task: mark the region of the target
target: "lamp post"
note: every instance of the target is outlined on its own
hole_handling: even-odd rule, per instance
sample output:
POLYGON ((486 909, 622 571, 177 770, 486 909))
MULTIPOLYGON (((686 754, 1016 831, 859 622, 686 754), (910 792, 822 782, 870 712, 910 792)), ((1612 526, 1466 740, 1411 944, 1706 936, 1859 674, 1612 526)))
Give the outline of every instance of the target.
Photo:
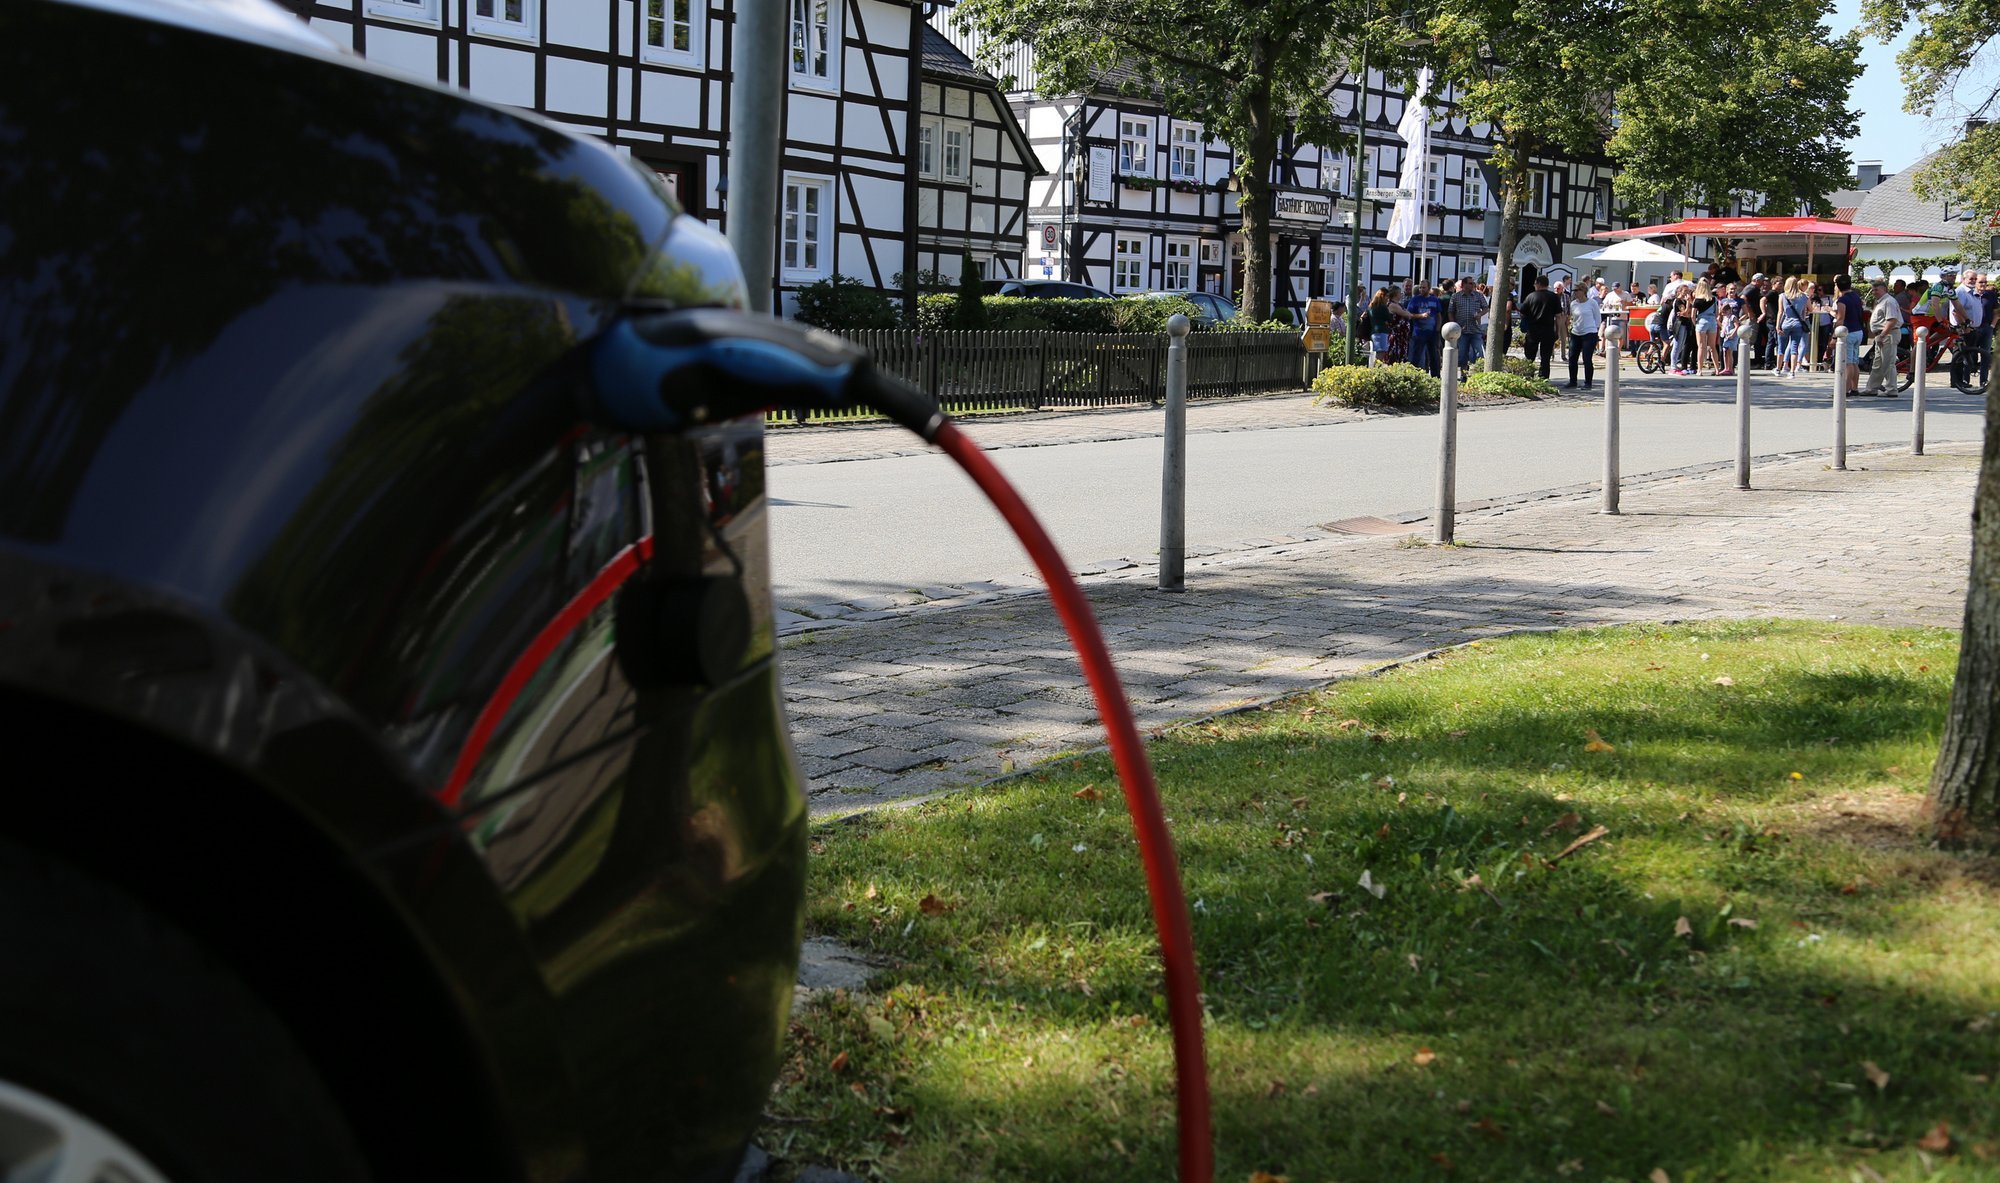
POLYGON ((1364 41, 1361 54, 1360 70, 1357 80, 1356 122, 1357 126, 1355 155, 1350 168, 1350 187, 1353 197, 1353 222, 1351 238, 1350 279, 1346 296, 1348 305, 1346 361, 1350 365, 1356 364, 1356 323, 1365 305, 1355 299, 1360 286, 1360 264, 1362 244, 1362 230, 1360 214, 1363 200, 1363 171, 1366 145, 1366 110, 1368 91, 1368 47, 1364 41))

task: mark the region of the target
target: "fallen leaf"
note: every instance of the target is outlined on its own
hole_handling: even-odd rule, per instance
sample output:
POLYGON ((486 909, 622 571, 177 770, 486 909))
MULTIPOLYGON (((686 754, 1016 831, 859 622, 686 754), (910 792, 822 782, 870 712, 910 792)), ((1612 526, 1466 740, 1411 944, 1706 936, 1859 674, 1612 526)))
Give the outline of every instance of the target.
POLYGON ((1579 814, 1573 811, 1564 813, 1542 830, 1544 836, 1558 831, 1567 832, 1575 829, 1580 825, 1582 820, 1579 814))
POLYGON ((1009 757, 1003 757, 1000 763, 1000 770, 1003 774, 1015 772, 1015 763, 1013 759, 1009 757))
POLYGON ((1952 1140, 1947 1123, 1940 1121, 1914 1144, 1918 1149, 1936 1153, 1948 1153, 1952 1146, 1952 1140))
POLYGON ((1758 926, 1758 921, 1751 918, 1733 917, 1728 920, 1728 925, 1751 930, 1755 930, 1758 926))
POLYGON ((1247 1183, 1289 1183, 1289 1177, 1272 1174, 1261 1170, 1251 1172, 1247 1183))
POLYGON ((1089 801, 1101 800, 1102 794, 1094 784, 1090 784, 1072 794, 1073 798, 1089 801))
POLYGON ((1595 1101, 1595 1107, 1598 1113, 1605 1116, 1618 1116, 1618 1110, 1613 1106, 1601 1099, 1595 1101))
POLYGON ((1572 1159, 1560 1164, 1555 1168, 1558 1174, 1565 1176, 1577 1173, 1583 1170, 1584 1166, 1582 1159, 1572 1159))
POLYGON ((1920 664, 1917 668, 1918 672, 1927 672, 1931 667, 1927 664, 1920 664))
POLYGON ((875 900, 878 896, 878 888, 872 881, 865 890, 862 897, 867 900, 875 900))
POLYGON ((1325 906, 1330 907, 1342 899, 1341 893, 1325 891, 1308 894, 1307 899, 1311 902, 1325 906))
POLYGON ((1986 1016, 1981 1016, 1968 1021, 1966 1025, 1968 1031, 1975 1032, 1981 1031, 1990 1025, 1992 1020, 1986 1016))
POLYGON ((1663 670, 1661 669, 1667 668, 1663 665, 1655 663, 1656 664, 1650 664, 1645 667, 1645 670, 1649 672, 1663 670))
POLYGON ((1429 1156, 1432 1161, 1447 1171, 1455 1169, 1455 1163, 1445 1152, 1435 1152, 1429 1156))
POLYGON ((1789 779, 1794 780, 1803 780, 1803 772, 1795 770, 1788 774, 1789 779))
POLYGON ((1883 1070, 1874 1062, 1870 1060, 1865 1060, 1860 1063, 1868 1079, 1878 1091, 1885 1090, 1891 1079, 1890 1074, 1883 1070))
POLYGON ((1692 937, 1693 933, 1692 927, 1687 917, 1683 915, 1676 920, 1674 927, 1674 936, 1679 937, 1692 937))
POLYGON ((938 915, 954 909, 956 905, 941 900, 933 894, 927 894, 919 903, 920 911, 927 915, 938 915))
POLYGON ((1296 810, 1300 810, 1304 809, 1308 802, 1308 798, 1305 796, 1290 798, 1290 805, 1296 810))
POLYGON ((1406 955, 1406 960, 1412 971, 1420 971, 1422 959, 1418 954, 1411 953, 1406 955))
POLYGON ((1361 721, 1357 718, 1350 718, 1339 721, 1336 725, 1337 729, 1344 731, 1353 729, 1361 726, 1361 721))
POLYGON ((1303 1095, 1310 1097, 1316 1096, 1320 1093, 1317 1086, 1313 1084, 1309 1084, 1303 1091, 1303 1095))
POLYGON ((1120 1138, 1116 1137, 1112 1137, 1109 1142, 1120 1154, 1129 1158, 1130 1154, 1120 1138))
POLYGON ((1648 1178, 1649 1183, 1672 1183, 1671 1177, 1664 1169, 1656 1167, 1649 1173, 1648 1178))
POLYGON ((835 1056, 829 1065, 830 1071, 837 1073, 844 1072, 849 1062, 849 1053, 843 1050, 835 1056))
POLYGON ((1374 783, 1376 788, 1389 789, 1394 787, 1394 780, 1388 777, 1378 778, 1374 783))
POLYGON ((1390 835, 1390 827, 1386 822, 1381 825, 1376 834, 1377 839, 1387 839, 1390 835))
POLYGON ((1586 730, 1586 742, 1584 746, 1584 751, 1594 753, 1609 752, 1615 750, 1614 746, 1603 740, 1597 729, 1591 728, 1586 730))
POLYGON ((1412 1058, 1413 1062, 1419 1066, 1427 1066, 1438 1059, 1437 1054, 1427 1047, 1420 1047, 1412 1058))
POLYGON ((1375 896, 1378 900, 1384 898, 1386 891, 1386 887, 1375 882, 1370 871, 1364 870, 1358 881, 1360 887, 1375 896))
POLYGON ((1470 733, 1465 730, 1453 730, 1448 733, 1450 738, 1464 738, 1470 733))
POLYGON ((1597 825, 1571 843, 1556 855, 1546 861, 1551 866, 1565 859, 1584 847, 1608 835, 1608 827, 1597 825))
POLYGON ((1735 683, 1734 678, 1727 675, 1721 675, 1713 679, 1713 684, 1721 686, 1733 686, 1735 683))
POLYGON ((1489 1117, 1483 1117, 1477 1122, 1472 1124, 1471 1128, 1492 1141, 1504 1141, 1506 1137, 1504 1130, 1489 1117))

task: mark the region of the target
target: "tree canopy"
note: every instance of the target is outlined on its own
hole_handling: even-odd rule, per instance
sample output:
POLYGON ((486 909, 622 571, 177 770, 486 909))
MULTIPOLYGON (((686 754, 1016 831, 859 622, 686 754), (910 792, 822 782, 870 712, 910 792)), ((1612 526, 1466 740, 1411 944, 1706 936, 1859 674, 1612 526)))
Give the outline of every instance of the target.
MULTIPOLYGON (((1868 31, 1887 42, 1914 24, 1910 42, 1897 56, 1905 90, 1904 108, 1913 114, 1969 120, 1988 118, 2000 104, 2000 80, 1988 49, 2000 31, 2000 0, 1866 0, 1864 10, 1868 31)), ((2000 210, 2000 129, 1979 125, 1965 132, 1929 159, 1914 177, 1914 188, 1920 199, 1942 199, 1992 213, 2000 210)))

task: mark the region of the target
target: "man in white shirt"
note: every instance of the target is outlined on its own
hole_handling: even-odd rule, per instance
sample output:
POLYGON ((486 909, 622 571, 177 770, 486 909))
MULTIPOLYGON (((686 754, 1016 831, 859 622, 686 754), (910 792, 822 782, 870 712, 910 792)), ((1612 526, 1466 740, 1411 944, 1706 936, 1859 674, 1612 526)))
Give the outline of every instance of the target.
POLYGON ((1886 285, 1878 279, 1872 286, 1873 307, 1869 322, 1869 334, 1876 346, 1867 386, 1857 393, 1862 396, 1895 397, 1895 376, 1900 336, 1905 319, 1900 302, 1888 296, 1886 285))
MULTIPOLYGON (((1984 308, 1977 282, 1977 272, 1970 272, 1952 294, 1951 320, 1957 331, 1961 345, 1953 350, 1951 381, 1954 387, 1963 390, 1976 390, 1984 387, 1993 327, 1984 323, 1984 308), (1980 374, 1978 387, 1971 386, 1971 381, 1975 373, 1980 374)), ((1948 285, 1951 277, 1947 274, 1944 278, 1948 285)))
POLYGON ((1679 271, 1670 272, 1669 281, 1660 293, 1659 299, 1662 304, 1671 305, 1680 292, 1685 289, 1691 289, 1694 285, 1679 271))
POLYGON ((1569 307, 1569 388, 1574 389, 1577 385, 1576 375, 1578 362, 1582 362, 1584 370, 1584 387, 1593 385, 1595 356, 1601 322, 1601 307, 1594 289, 1584 285, 1579 285, 1569 307))

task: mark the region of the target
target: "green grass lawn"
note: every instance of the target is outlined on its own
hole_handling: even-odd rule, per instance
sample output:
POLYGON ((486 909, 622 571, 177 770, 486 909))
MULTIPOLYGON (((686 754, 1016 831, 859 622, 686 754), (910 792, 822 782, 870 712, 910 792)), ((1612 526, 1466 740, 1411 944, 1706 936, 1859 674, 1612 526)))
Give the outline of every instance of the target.
MULTIPOLYGON (((2000 1179, 2000 864, 1924 849, 1917 819, 1955 663, 1955 633, 1752 622, 1598 630, 1508 638, 1159 739, 1152 745, 1189 893, 1207 1008, 1219 1180, 1243 1181, 1262 1171, 1300 1183, 1415 1179, 1752 1180, 2000 1179), (1554 860, 1599 825, 1609 833, 1554 860)), ((868 995, 826 995, 800 1016, 764 1142, 779 1155, 898 1180, 1168 1180, 1174 1174, 1170 1058, 1156 954, 1134 841, 1108 761, 1093 756, 1011 784, 827 827, 816 837, 808 926, 878 953, 888 965, 868 995)))

